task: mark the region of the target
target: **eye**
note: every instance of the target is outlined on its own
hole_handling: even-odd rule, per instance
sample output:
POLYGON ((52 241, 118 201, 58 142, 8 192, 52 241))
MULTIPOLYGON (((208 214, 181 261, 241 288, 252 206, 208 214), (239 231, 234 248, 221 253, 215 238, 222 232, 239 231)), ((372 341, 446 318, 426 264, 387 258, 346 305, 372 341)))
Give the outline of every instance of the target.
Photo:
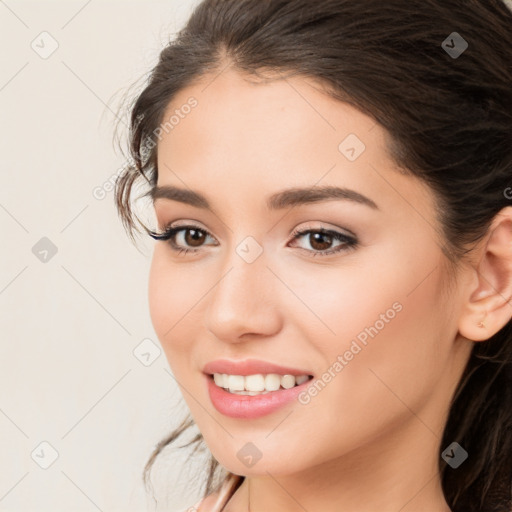
POLYGON ((196 252, 200 249, 193 248, 196 247, 201 247, 207 236, 214 238, 208 231, 193 225, 167 227, 163 233, 157 233, 150 230, 149 235, 156 240, 168 241, 169 244, 172 250, 177 252, 178 254, 192 252, 196 252), (178 240, 192 248, 184 247, 177 242, 178 240))
POLYGON ((313 250, 301 248, 315 256, 325 256, 337 253, 343 251, 353 250, 357 247, 358 243, 357 239, 353 236, 349 235, 333 230, 328 230, 324 228, 316 228, 318 229, 297 230, 292 233, 293 237, 293 240, 297 240, 309 234, 309 237, 305 239, 313 250), (329 248, 335 241, 340 242, 335 248, 329 248))
MULTIPOLYGON (((355 249, 358 244, 357 239, 353 236, 336 231, 323 228, 316 229, 296 230, 292 233, 293 241, 297 240, 308 235, 307 241, 312 249, 299 248, 315 256, 326 256, 340 252, 355 249), (335 242, 339 242, 339 244, 333 248, 327 248, 335 242)), ((208 237, 215 239, 207 230, 198 227, 194 225, 187 225, 183 226, 168 227, 161 234, 150 230, 149 235, 154 239, 168 242, 172 250, 179 254, 194 253, 198 251, 208 237)))

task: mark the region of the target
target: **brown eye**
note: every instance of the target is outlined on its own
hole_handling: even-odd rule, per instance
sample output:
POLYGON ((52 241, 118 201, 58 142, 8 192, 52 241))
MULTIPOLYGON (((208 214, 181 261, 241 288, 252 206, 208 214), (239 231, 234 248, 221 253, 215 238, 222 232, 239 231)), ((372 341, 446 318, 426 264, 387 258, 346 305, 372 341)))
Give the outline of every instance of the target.
POLYGON ((156 240, 166 241, 170 245, 171 249, 179 253, 196 252, 203 245, 206 238, 209 237, 215 241, 214 237, 207 231, 192 225, 184 226, 170 227, 160 234, 152 231, 148 234, 156 240))
POLYGON ((311 229, 293 232, 293 241, 304 239, 311 248, 307 248, 299 246, 299 248, 309 253, 313 256, 325 256, 332 255, 339 252, 354 249, 358 246, 358 241, 355 237, 339 232, 322 228, 311 229), (338 245, 332 247, 333 242, 338 242, 338 245))
POLYGON ((186 245, 194 247, 199 247, 205 239, 205 233, 197 229, 188 228, 183 230, 185 234, 184 238, 186 245), (189 232, 191 234, 189 237, 189 232))
POLYGON ((333 237, 329 234, 318 232, 311 232, 309 235, 309 243, 313 249, 321 251, 328 250, 333 242, 333 237))

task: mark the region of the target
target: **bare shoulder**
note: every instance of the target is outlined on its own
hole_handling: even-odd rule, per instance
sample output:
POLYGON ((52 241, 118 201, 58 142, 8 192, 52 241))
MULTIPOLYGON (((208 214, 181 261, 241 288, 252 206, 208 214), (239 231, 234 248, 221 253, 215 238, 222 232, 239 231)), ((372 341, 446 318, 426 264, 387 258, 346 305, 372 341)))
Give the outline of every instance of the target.
POLYGON ((218 499, 220 492, 214 492, 198 502, 194 507, 190 507, 186 512, 214 512, 213 506, 214 507, 218 499))

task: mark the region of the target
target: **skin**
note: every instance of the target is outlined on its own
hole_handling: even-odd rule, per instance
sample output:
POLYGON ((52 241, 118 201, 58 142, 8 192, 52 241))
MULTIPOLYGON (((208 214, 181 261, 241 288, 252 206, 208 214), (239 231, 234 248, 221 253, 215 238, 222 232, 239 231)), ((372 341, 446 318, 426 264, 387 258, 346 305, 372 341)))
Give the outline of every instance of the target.
MULTIPOLYGON (((400 173, 387 152, 385 131, 370 118, 346 104, 327 97, 312 80, 297 77, 255 85, 230 67, 219 75, 206 76, 180 92, 169 105, 166 118, 194 95, 199 105, 163 136, 158 145, 158 185, 175 185, 205 194, 215 213, 168 199, 157 199, 154 204, 158 227, 191 223, 212 233, 198 247, 181 231, 175 242, 200 252, 178 255, 164 240, 155 243, 149 283, 151 320, 189 409, 214 457, 228 470, 247 477, 224 510, 234 512, 254 512, 376 512, 448 512, 438 473, 438 454, 451 398, 475 341, 488 338, 510 319, 512 309, 505 299, 511 295, 512 269, 511 208, 504 209, 471 261, 454 275, 443 255, 433 192, 417 178, 400 173), (371 326, 397 301, 403 308, 306 406, 295 401, 271 414, 252 420, 229 418, 216 411, 209 398, 202 370, 205 363, 220 358, 239 360, 256 358, 306 370, 318 379, 365 328, 371 326), (293 186, 346 186, 374 200, 378 210, 351 201, 331 200, 269 212, 264 201, 271 194, 293 186), (360 245, 328 256, 311 256, 320 250, 308 234, 292 240, 292 229, 317 229, 321 227, 355 234, 360 245), (357 134, 367 148, 353 163, 337 149, 349 133, 357 134), (234 250, 248 236, 254 237, 264 251, 253 263, 246 263, 234 250), (257 446, 263 457, 249 469, 236 455, 248 441, 257 446), (485 318, 485 329, 476 325, 485 318)), ((211 496, 200 510, 208 510, 215 497, 211 496)), ((322 247, 335 248, 341 244, 334 240, 322 247)))

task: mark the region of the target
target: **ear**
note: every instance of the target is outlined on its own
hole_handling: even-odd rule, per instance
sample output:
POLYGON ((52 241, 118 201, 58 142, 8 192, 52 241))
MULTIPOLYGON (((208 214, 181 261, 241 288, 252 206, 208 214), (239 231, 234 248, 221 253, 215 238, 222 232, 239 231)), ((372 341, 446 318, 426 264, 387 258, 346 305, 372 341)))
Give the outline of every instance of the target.
POLYGON ((461 335, 470 340, 475 341, 487 340, 502 328, 512 317, 512 205, 504 208, 495 216, 479 251, 479 263, 470 271, 474 272, 468 291, 468 295, 459 319, 459 331, 461 335))

